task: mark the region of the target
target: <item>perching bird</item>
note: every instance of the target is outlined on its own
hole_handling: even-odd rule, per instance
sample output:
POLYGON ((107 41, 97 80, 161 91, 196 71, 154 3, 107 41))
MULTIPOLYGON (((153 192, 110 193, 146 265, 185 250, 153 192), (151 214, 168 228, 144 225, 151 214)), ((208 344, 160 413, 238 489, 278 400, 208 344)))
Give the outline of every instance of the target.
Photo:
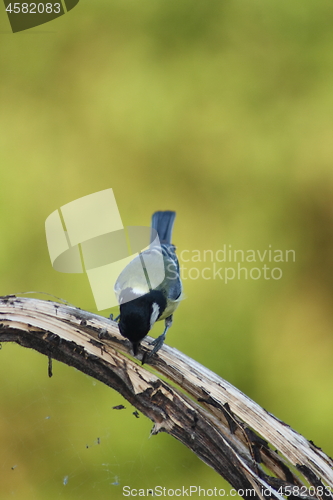
POLYGON ((176 213, 172 211, 156 211, 152 217, 152 229, 151 244, 149 248, 141 253, 128 264, 118 277, 114 289, 120 305, 120 312, 119 327, 120 333, 131 341, 133 348, 134 355, 138 354, 138 348, 142 339, 146 336, 156 321, 165 319, 165 328, 163 333, 151 343, 155 346, 148 357, 152 356, 162 347, 167 331, 172 324, 172 316, 181 299, 182 287, 180 276, 178 259, 175 253, 175 247, 171 242, 172 229, 176 213), (156 231, 161 245, 156 245, 155 235, 156 231), (159 283, 159 276, 163 281, 159 283), (153 288, 154 282, 158 284, 153 288))

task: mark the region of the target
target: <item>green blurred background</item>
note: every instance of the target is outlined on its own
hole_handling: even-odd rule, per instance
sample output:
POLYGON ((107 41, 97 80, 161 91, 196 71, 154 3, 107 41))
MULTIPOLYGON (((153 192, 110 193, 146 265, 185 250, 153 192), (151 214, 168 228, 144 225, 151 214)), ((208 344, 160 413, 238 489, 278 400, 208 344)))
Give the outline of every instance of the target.
MULTIPOLYGON (((75 9, 51 23, 26 32, 11 35, 4 9, 0 10, 0 71, 1 243, 0 248, 1 294, 38 290, 59 296, 82 308, 97 312, 86 276, 56 273, 50 265, 43 224, 48 215, 59 207, 82 196, 112 187, 125 225, 149 225, 151 213, 159 208, 177 210, 174 240, 179 250, 221 249, 225 243, 235 249, 295 249, 296 262, 278 263, 284 274, 279 280, 184 280, 186 298, 177 311, 167 341, 230 381, 246 394, 332 455, 333 451, 332 419, 333 275, 333 5, 331 0, 251 0, 101 0, 81 1, 75 9)), ((205 488, 228 487, 225 482, 180 443, 163 433, 148 440, 152 423, 143 416, 136 420, 132 407, 115 392, 75 370, 54 361, 53 378, 47 378, 47 358, 17 346, 4 344, 0 353, 0 497, 30 500, 123 498, 122 487, 145 488, 160 485, 170 488, 195 485, 205 488), (125 411, 111 409, 124 403, 125 411)), ((200 269, 207 266, 205 262, 192 264, 200 269)), ((157 337, 161 324, 152 331, 157 337)))

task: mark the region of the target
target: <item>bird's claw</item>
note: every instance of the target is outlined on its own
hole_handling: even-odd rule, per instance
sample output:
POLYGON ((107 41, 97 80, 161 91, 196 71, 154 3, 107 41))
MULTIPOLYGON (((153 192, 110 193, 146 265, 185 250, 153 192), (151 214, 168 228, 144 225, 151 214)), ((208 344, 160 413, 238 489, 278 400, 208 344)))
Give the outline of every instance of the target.
POLYGON ((142 361, 142 365, 149 361, 161 348, 163 345, 165 338, 165 334, 162 334, 157 338, 148 344, 150 345, 154 345, 154 347, 151 351, 147 352, 143 355, 142 361))
POLYGON ((120 313, 116 318, 113 318, 113 313, 111 313, 109 317, 110 320, 113 321, 118 322, 120 317, 120 313))

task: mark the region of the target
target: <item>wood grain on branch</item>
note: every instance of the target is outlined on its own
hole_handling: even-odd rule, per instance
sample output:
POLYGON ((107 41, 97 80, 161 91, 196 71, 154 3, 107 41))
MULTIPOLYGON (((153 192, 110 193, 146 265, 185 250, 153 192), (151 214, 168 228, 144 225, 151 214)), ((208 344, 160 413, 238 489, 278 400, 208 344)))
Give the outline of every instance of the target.
MULTIPOLYGON (((177 350, 165 345, 149 362, 164 379, 150 371, 131 356, 131 347, 128 341, 120 335, 117 324, 103 317, 61 303, 9 296, 0 298, 0 342, 14 342, 74 367, 115 389, 139 410, 154 422, 153 434, 163 431, 169 433, 191 449, 201 459, 226 479, 243 497, 266 498, 280 498, 284 496, 306 498, 332 498, 331 491, 333 487, 333 462, 324 452, 281 421, 262 408, 236 388, 206 368, 177 350), (172 385, 165 381, 164 376, 171 381, 172 385)), ((149 350, 150 337, 146 337, 142 344, 140 356, 149 350)))

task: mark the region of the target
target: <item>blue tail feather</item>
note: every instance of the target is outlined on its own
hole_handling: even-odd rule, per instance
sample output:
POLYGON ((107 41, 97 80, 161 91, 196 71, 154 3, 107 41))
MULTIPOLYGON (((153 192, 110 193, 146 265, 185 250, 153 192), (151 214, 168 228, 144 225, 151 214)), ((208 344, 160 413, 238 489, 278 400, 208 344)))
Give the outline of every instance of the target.
MULTIPOLYGON (((153 214, 151 228, 157 231, 159 238, 161 244, 171 244, 172 232, 174 222, 176 214, 176 212, 172 211, 158 211, 153 214)), ((153 234, 151 239, 154 239, 153 234)))

